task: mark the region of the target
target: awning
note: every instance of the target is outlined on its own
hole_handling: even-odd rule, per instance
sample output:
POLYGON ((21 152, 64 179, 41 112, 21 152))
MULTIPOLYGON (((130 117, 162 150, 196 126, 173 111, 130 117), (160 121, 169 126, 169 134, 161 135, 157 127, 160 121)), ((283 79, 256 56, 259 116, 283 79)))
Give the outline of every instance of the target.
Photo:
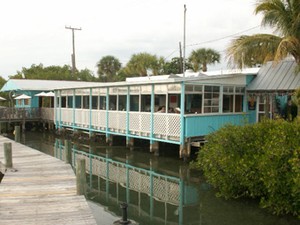
POLYGON ((14 99, 18 100, 23 99, 30 99, 31 97, 27 95, 23 94, 21 95, 14 98, 14 99))
POLYGON ((5 101, 6 99, 0 96, 0 101, 5 101))
POLYGON ((53 97, 55 96, 54 92, 49 92, 44 94, 47 94, 44 96, 53 97))
POLYGON ((46 96, 48 95, 44 92, 40 92, 40 93, 34 95, 37 96, 42 96, 40 97, 45 96, 46 96))

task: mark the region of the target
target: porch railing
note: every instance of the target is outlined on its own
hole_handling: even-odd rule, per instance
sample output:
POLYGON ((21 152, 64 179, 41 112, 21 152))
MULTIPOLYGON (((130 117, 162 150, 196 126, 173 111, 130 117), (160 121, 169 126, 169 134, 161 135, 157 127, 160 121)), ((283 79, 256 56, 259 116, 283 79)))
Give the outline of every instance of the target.
POLYGON ((15 120, 13 121, 20 120, 37 120, 42 119, 54 121, 54 109, 52 108, 34 108, 30 107, 26 108, 20 108, 8 107, 6 108, 0 108, 0 120, 3 121, 10 121, 15 120))

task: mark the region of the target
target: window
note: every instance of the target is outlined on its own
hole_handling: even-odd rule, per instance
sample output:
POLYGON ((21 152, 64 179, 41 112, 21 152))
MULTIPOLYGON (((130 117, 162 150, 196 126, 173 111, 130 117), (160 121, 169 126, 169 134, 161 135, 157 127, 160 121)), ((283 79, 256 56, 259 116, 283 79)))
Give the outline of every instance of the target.
POLYGON ((85 109, 89 109, 89 96, 83 96, 83 108, 85 109))
POLYGON ((92 109, 97 109, 98 107, 98 96, 92 96, 92 109))
POLYGON ((130 111, 139 111, 139 95, 131 95, 130 98, 130 111))
POLYGON ((66 96, 62 96, 61 99, 61 108, 66 108, 66 96))
POLYGON ((116 110, 117 102, 117 96, 115 95, 110 95, 109 98, 109 110, 116 110))
POLYGON ((150 112, 151 110, 151 95, 141 95, 141 111, 144 112, 150 112))
POLYGON ((222 108, 223 113, 228 113, 233 112, 234 108, 234 87, 232 86, 224 86, 223 89, 223 110, 222 108))
POLYGON ((81 107, 81 96, 75 96, 75 108, 80 109, 81 107))
POLYGON ((99 106, 100 110, 106 110, 106 96, 100 96, 99 101, 99 106))
POLYGON ((127 103, 127 96, 125 95, 119 95, 118 98, 119 96, 118 105, 118 110, 121 111, 126 111, 127 103))
POLYGON ((68 101, 67 102, 68 108, 73 108, 73 96, 68 96, 68 101))
POLYGON ((220 87, 218 86, 205 86, 204 91, 204 113, 218 113, 219 111, 219 99, 220 93, 219 95, 220 89, 220 87))

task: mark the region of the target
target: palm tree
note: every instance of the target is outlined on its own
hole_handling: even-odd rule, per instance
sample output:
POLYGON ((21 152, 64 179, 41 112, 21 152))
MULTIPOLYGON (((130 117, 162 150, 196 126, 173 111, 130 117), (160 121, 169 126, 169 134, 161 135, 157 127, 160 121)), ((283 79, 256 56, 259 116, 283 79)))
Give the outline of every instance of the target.
POLYGON ((100 58, 102 59, 97 63, 98 71, 97 71, 99 78, 103 81, 114 81, 114 77, 121 68, 121 64, 119 60, 115 57, 110 55, 100 58))
POLYGON ((152 55, 148 53, 144 52, 136 54, 133 54, 130 59, 126 66, 126 71, 127 75, 132 75, 147 76, 149 69, 155 75, 159 74, 159 70, 160 71, 162 67, 161 63, 164 63, 160 60, 162 60, 162 58, 157 59, 159 58, 155 55, 152 55))
POLYGON ((228 48, 226 53, 229 64, 235 65, 241 68, 244 66, 252 66, 256 64, 261 64, 273 60, 277 62, 289 56, 293 56, 298 65, 299 70, 300 68, 300 0, 257 0, 257 4, 255 10, 255 14, 263 13, 262 26, 269 26, 276 29, 275 30, 278 35, 266 34, 257 34, 249 36, 241 36, 233 40, 228 48))
POLYGON ((189 57, 189 60, 192 65, 193 69, 195 72, 200 70, 201 68, 203 72, 206 72, 207 70, 207 65, 209 64, 213 64, 217 62, 220 62, 220 54, 216 51, 212 49, 208 48, 199 48, 201 49, 193 50, 191 53, 189 57))

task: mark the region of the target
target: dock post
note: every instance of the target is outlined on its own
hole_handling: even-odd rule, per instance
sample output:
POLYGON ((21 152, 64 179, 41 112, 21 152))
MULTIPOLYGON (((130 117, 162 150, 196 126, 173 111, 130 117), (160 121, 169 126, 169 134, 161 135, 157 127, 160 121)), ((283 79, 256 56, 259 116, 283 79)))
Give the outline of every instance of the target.
POLYGON ((78 158, 76 162, 76 179, 77 195, 85 195, 86 191, 86 168, 85 159, 83 158, 78 158))
POLYGON ((64 142, 65 152, 65 161, 67 164, 71 164, 71 144, 69 140, 65 140, 64 142))
POLYGON ((15 140, 16 142, 20 142, 20 126, 15 126, 14 134, 15 136, 15 140))
POLYGON ((5 142, 4 145, 4 163, 7 169, 8 168, 12 168, 13 165, 12 160, 12 143, 10 142, 5 142))

